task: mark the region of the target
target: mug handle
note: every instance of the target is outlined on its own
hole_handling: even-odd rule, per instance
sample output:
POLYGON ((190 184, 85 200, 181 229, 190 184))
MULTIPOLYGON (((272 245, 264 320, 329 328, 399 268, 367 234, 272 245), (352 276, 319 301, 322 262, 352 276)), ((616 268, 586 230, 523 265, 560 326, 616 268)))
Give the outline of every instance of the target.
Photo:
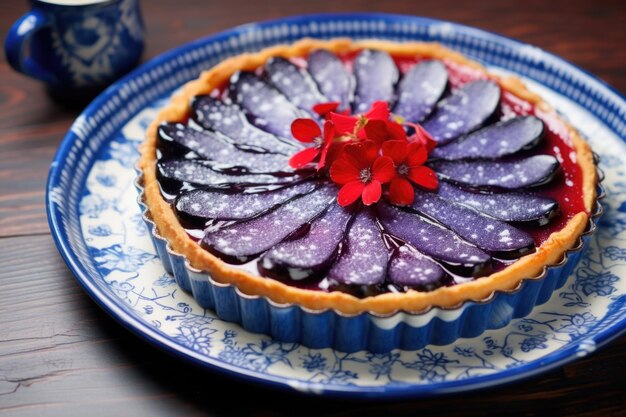
POLYGON ((44 28, 50 26, 50 20, 48 16, 37 9, 33 9, 17 20, 10 29, 5 41, 5 51, 8 62, 13 69, 26 75, 48 83, 53 83, 56 77, 27 54, 27 48, 35 33, 44 28))

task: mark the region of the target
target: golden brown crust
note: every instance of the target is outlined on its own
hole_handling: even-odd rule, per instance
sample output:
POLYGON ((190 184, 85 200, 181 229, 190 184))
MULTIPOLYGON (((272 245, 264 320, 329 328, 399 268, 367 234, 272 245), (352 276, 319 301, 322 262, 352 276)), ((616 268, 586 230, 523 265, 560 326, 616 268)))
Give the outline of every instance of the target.
MULTIPOLYGON (((401 294, 389 293, 361 299, 342 292, 329 293, 299 289, 273 280, 254 275, 231 267, 206 251, 188 237, 168 203, 163 200, 156 178, 156 163, 157 127, 163 121, 173 122, 183 120, 188 116, 190 99, 195 95, 208 93, 225 82, 236 70, 253 70, 264 64, 267 59, 274 56, 291 57, 303 56, 315 49, 327 49, 339 54, 352 52, 365 48, 384 50, 393 55, 420 56, 452 61, 487 73, 483 67, 460 54, 433 43, 396 43, 378 40, 354 42, 348 39, 337 39, 328 41, 304 39, 291 45, 282 45, 269 48, 253 54, 244 54, 225 60, 186 85, 157 116, 147 131, 147 139, 141 147, 140 167, 143 173, 145 187, 144 198, 160 235, 166 239, 174 252, 185 254, 192 266, 210 273, 214 280, 235 285, 242 293, 264 296, 279 304, 295 303, 312 310, 334 309, 345 314, 354 314, 367 311, 377 314, 387 314, 397 311, 420 312, 433 307, 452 308, 468 300, 480 301, 490 297, 494 291, 515 289, 522 279, 535 277, 541 273, 545 266, 560 262, 565 251, 573 246, 585 229, 596 199, 596 171, 592 153, 588 145, 571 125, 567 125, 583 176, 584 203, 587 211, 576 214, 563 229, 552 234, 533 254, 523 257, 505 269, 487 277, 452 287, 443 287, 431 292, 409 291, 401 294)), ((537 95, 529 91, 519 79, 511 77, 501 78, 488 75, 500 83, 502 87, 515 95, 530 102, 549 114, 555 115, 554 110, 537 95)))

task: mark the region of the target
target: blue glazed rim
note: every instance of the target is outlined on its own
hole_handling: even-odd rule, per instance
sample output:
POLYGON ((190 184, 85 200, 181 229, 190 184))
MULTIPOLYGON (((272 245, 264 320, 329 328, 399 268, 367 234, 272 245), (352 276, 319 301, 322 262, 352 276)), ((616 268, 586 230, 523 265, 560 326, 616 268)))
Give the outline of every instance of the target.
MULTIPOLYGON (((581 104, 626 142, 626 101, 616 90, 585 71, 553 55, 511 39, 466 26, 425 18, 399 15, 359 13, 355 14, 321 14, 297 16, 254 24, 243 25, 181 46, 151 60, 111 86, 90 104, 76 121, 64 139, 53 160, 48 177, 46 200, 48 219, 54 240, 64 260, 86 292, 109 314, 127 328, 167 352, 227 376, 249 382, 262 382, 266 387, 284 389, 294 392, 290 379, 242 369, 214 358, 207 357, 182 346, 135 316, 116 298, 99 287, 92 276, 97 273, 90 264, 82 262, 72 243, 83 240, 75 224, 67 225, 63 216, 70 210, 77 210, 76 206, 66 205, 66 201, 72 202, 82 190, 83 182, 68 190, 68 195, 59 195, 75 175, 88 171, 94 161, 98 148, 87 144, 82 155, 77 155, 73 147, 87 140, 80 133, 86 122, 103 107, 116 105, 114 100, 128 95, 128 84, 145 78, 148 72, 173 62, 185 54, 206 45, 222 43, 265 29, 289 29, 288 25, 322 25, 332 21, 384 22, 379 34, 368 32, 367 37, 385 37, 391 39, 417 39, 416 34, 404 38, 394 31, 395 25, 414 24, 424 28, 422 39, 441 42, 480 60, 482 55, 480 48, 472 54, 463 50, 468 47, 459 41, 446 42, 446 29, 451 29, 467 38, 476 38, 499 45, 501 52, 513 55, 510 68, 549 87, 581 104), (558 85, 552 85, 545 80, 550 74, 560 81, 558 85), (566 74, 572 78, 570 84, 560 80, 566 74), (540 54, 528 57, 528 52, 540 54), (591 92, 598 96, 589 99, 591 92)), ((391 385, 376 387, 324 385, 322 394, 335 397, 385 399, 428 396, 479 389, 525 379, 561 366, 576 359, 580 351, 581 340, 534 361, 493 374, 461 380, 410 385, 391 385)), ((626 317, 619 317, 585 340, 592 340, 598 348, 626 332, 626 317)), ((130 109, 105 122, 124 124, 141 108, 138 101, 129 100, 130 109)), ((160 94, 143 96, 143 105, 157 98, 160 94)), ((81 252, 83 259, 90 259, 86 252, 81 252)), ((188 71, 190 79, 198 75, 188 71)), ((305 35, 294 35, 294 40, 305 35)), ((333 37, 343 35, 334 32, 333 37)))

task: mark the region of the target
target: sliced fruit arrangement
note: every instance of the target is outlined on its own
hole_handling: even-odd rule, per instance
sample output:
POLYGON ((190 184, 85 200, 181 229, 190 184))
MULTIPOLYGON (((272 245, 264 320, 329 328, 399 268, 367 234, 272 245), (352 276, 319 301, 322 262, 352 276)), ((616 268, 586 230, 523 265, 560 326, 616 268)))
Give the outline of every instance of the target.
POLYGON ((518 258, 535 251, 538 241, 534 232, 549 226, 564 215, 554 184, 566 181, 559 157, 545 142, 548 130, 543 120, 533 114, 505 111, 501 88, 495 80, 479 79, 453 84, 445 61, 419 60, 402 72, 393 57, 383 51, 363 50, 350 59, 319 49, 303 59, 270 58, 259 71, 235 73, 221 93, 193 98, 189 122, 162 124, 158 130, 159 146, 158 177, 163 193, 186 228, 201 231, 200 245, 230 265, 253 264, 262 276, 322 291, 345 291, 359 296, 409 290, 428 291, 488 275, 518 258))

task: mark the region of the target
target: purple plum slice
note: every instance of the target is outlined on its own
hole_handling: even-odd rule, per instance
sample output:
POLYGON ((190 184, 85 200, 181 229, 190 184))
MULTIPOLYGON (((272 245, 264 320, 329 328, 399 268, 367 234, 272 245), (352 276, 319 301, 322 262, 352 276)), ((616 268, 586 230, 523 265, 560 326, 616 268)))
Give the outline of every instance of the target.
POLYGON ((196 96, 192 102, 193 121, 201 127, 208 130, 213 130, 226 136, 238 147, 244 150, 292 155, 300 146, 297 141, 281 139, 272 134, 258 128, 250 123, 239 106, 216 99, 209 96, 196 96))
POLYGON ((541 225, 547 224, 560 210, 558 202, 551 198, 531 194, 513 193, 503 193, 499 194, 493 193, 475 193, 461 189, 445 182, 440 182, 439 185, 438 195, 447 200, 468 206, 497 219, 509 222, 532 222, 541 225))
POLYGON ((252 117, 252 123, 265 131, 279 136, 285 138, 291 138, 291 124, 295 119, 308 116, 292 104, 286 97, 273 87, 253 73, 249 72, 238 72, 231 77, 230 84, 231 93, 234 100, 244 108, 247 114, 252 117))
POLYGON ((531 157, 512 162, 470 161, 434 161, 429 164, 437 173, 443 179, 475 188, 513 190, 538 186, 550 182, 560 166, 555 157, 548 155, 536 155, 531 157))
POLYGON ((386 277, 389 253, 382 238, 380 229, 377 224, 375 216, 368 210, 363 209, 358 212, 349 228, 340 256, 327 275, 328 280, 347 286, 372 286, 382 284, 386 277))
POLYGON ((227 141, 221 136, 213 132, 207 131, 199 131, 188 127, 180 123, 174 124, 162 124, 157 131, 161 141, 172 141, 194 152, 203 159, 213 161, 220 165, 243 168, 248 172, 263 173, 286 172, 292 171, 288 163, 288 156, 266 153, 255 153, 243 151, 227 141))
POLYGON ((433 193, 416 190, 414 202, 410 208, 450 229, 467 241, 490 253, 496 257, 508 259, 517 258, 532 251, 535 247, 533 238, 529 234, 501 221, 481 214, 470 208, 444 200, 433 193))
POLYGON ((205 161, 182 159, 161 161, 157 165, 157 178, 162 187, 168 192, 177 192, 182 183, 188 183, 205 188, 239 188, 251 185, 286 184, 293 183, 304 178, 300 175, 248 174, 236 175, 220 172, 214 169, 209 161, 205 161))
POLYGON ((443 145, 484 125, 494 114, 498 107, 500 99, 500 88, 495 82, 488 80, 478 80, 464 85, 449 96, 440 101, 432 115, 423 123, 423 127, 429 132, 439 145, 443 145))
POLYGON ((514 154, 531 148, 538 144, 544 134, 544 125, 540 118, 532 116, 520 116, 485 127, 453 142, 435 148, 431 154, 432 157, 448 160, 473 159, 495 159, 514 154))
POLYGON ((379 220, 387 233, 410 244, 422 253, 444 263, 452 272, 467 276, 476 276, 481 275, 489 269, 491 259, 490 255, 459 237, 455 233, 444 227, 429 221, 417 214, 409 213, 389 205, 378 203, 379 220))
POLYGON ((234 263, 245 263, 279 243, 305 226, 326 209, 334 201, 338 190, 333 186, 325 186, 313 192, 291 201, 261 216, 215 230, 207 229, 201 245, 227 262, 234 263))
POLYGON ((328 101, 318 90, 316 84, 306 70, 301 69, 287 59, 279 57, 273 57, 265 64, 265 69, 267 76, 273 85, 297 107, 306 111, 310 114, 315 114, 313 110, 314 105, 328 101))
POLYGON ((344 110, 349 109, 353 96, 354 82, 354 78, 348 71, 339 58, 329 51, 323 50, 317 50, 308 55, 308 70, 321 92, 327 99, 327 101, 340 103, 339 110, 344 110))
POLYGON ((267 211, 300 195, 310 193, 317 187, 317 183, 308 181, 280 188, 276 190, 254 193, 234 193, 226 191, 198 189, 182 193, 177 199, 175 206, 178 214, 189 221, 198 222, 205 222, 209 220, 239 220, 251 218, 267 211))
POLYGON ((445 92, 448 79, 448 74, 445 65, 439 61, 435 60, 421 62, 414 66, 409 72, 404 75, 397 88, 397 101, 393 110, 394 113, 401 116, 407 121, 415 123, 420 123, 431 114, 436 104, 445 92))
POLYGON ((354 71, 356 79, 356 83, 355 100, 353 106, 354 113, 365 113, 375 101, 384 101, 391 102, 394 97, 394 89, 399 77, 399 72, 393 60, 387 52, 371 50, 366 49, 359 53, 354 62, 354 71))
POLYGON ((348 210, 337 204, 333 204, 326 212, 312 223, 308 232, 305 236, 296 239, 284 241, 274 246, 265 253, 260 260, 259 267, 264 275, 276 277, 288 277, 292 280, 299 281, 318 277, 327 271, 337 255, 338 249, 344 235, 347 224, 352 215, 348 210))
POLYGON ((388 278, 390 282, 405 290, 410 288, 420 291, 431 291, 444 285, 445 281, 448 277, 444 269, 431 259, 421 254, 407 244, 398 248, 394 253, 389 264, 388 278))

